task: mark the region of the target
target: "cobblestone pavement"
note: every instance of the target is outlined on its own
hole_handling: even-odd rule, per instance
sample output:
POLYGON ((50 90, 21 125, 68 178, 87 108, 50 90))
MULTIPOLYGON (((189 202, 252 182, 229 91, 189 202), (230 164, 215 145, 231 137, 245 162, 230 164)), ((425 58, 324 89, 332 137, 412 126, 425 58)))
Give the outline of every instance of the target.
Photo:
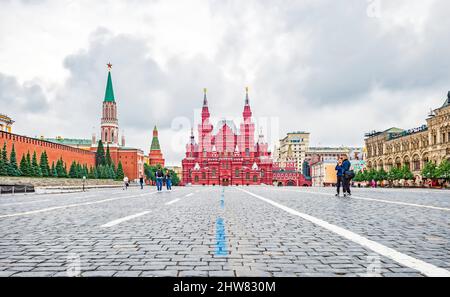
POLYGON ((126 191, 119 189, 92 190, 82 193, 0 196, 0 276, 248 276, 450 276, 450 192, 430 190, 354 189, 353 198, 334 197, 333 188, 219 187, 190 187, 176 188, 171 192, 155 193, 154 188, 132 188, 126 191))

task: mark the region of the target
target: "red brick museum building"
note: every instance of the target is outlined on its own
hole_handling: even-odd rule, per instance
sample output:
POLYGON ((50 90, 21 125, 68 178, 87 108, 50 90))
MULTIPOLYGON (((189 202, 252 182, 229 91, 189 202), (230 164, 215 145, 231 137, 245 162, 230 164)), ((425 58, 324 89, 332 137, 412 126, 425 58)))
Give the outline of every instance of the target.
POLYGON ((268 149, 268 144, 264 142, 263 136, 259 135, 258 141, 255 144, 255 124, 251 121, 252 114, 249 102, 248 89, 247 89, 243 113, 243 119, 239 131, 236 127, 233 121, 225 120, 219 121, 215 127, 210 122, 210 116, 206 91, 204 91, 204 97, 201 115, 201 123, 198 127, 198 132, 199 138, 197 143, 192 129, 191 134, 191 138, 186 147, 186 154, 182 162, 183 177, 182 182, 185 186, 187 184, 198 185, 249 185, 272 184, 272 161, 271 154, 268 149))

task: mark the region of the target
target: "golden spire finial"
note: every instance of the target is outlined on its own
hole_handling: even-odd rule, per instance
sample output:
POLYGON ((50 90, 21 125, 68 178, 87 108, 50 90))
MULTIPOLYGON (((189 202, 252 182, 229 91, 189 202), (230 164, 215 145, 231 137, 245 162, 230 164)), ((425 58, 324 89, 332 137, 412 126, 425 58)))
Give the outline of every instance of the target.
POLYGON ((249 87, 248 86, 244 89, 246 89, 246 93, 250 92, 249 91, 249 87))
POLYGON ((205 95, 207 92, 207 88, 204 88, 203 90, 205 95))

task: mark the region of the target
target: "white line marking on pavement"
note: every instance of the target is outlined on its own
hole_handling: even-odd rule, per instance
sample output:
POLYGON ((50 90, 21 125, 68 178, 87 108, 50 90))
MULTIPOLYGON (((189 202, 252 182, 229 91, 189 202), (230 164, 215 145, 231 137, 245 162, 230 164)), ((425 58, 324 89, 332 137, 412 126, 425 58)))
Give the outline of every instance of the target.
MULTIPOLYGON (((355 199, 371 201, 393 204, 403 205, 416 207, 433 209, 446 211, 450 211, 450 208, 439 207, 427 205, 418 204, 402 202, 398 201, 392 201, 388 200, 371 198, 367 197, 356 196, 352 195, 349 199, 355 199)), ((301 193, 307 193, 320 195, 333 196, 334 198, 334 194, 317 192, 307 191, 296 191, 294 192, 301 193)))
POLYGON ((27 204, 43 202, 49 201, 51 200, 47 199, 45 200, 40 200, 24 202, 6 203, 8 204, 0 204, 1 207, 6 206, 18 205, 27 204))
POLYGON ((139 213, 121 218, 117 219, 103 225, 101 225, 101 228, 106 228, 114 226, 126 221, 142 216, 146 215, 147 214, 151 212, 149 211, 145 211, 140 213, 139 213))
POLYGON ((347 239, 363 246, 381 255, 391 259, 405 266, 416 270, 427 276, 434 277, 450 277, 450 271, 433 265, 399 252, 362 236, 340 227, 329 223, 318 218, 305 214, 263 197, 248 191, 238 188, 238 190, 242 191, 254 197, 281 209, 289 213, 300 217, 315 224, 339 235, 347 239))
POLYGON ((176 198, 178 199, 175 199, 164 204, 166 205, 170 205, 179 201, 180 199, 181 198, 176 198))
MULTIPOLYGON (((4 215, 0 215, 0 218, 6 218, 20 216, 28 215, 33 214, 45 212, 54 210, 70 208, 81 206, 97 204, 113 201, 121 199, 132 198, 140 197, 145 196, 145 194, 142 194, 138 195, 128 196, 112 198, 101 200, 88 202, 58 206, 30 211, 18 213, 4 215)), ((157 192, 152 192, 148 194, 150 195, 155 193, 157 192)))
POLYGON ((189 197, 194 195, 194 193, 190 193, 186 195, 185 196, 185 197, 189 197))

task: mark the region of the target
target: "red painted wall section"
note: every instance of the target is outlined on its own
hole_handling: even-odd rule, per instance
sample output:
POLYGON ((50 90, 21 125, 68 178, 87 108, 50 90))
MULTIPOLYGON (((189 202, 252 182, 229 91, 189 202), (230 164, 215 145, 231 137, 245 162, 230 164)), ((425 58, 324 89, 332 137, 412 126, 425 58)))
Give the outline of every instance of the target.
POLYGON ((17 162, 20 163, 22 156, 28 152, 32 155, 35 150, 39 162, 40 156, 42 152, 46 151, 50 166, 59 159, 62 158, 69 168, 73 161, 77 162, 83 165, 87 165, 88 167, 95 166, 95 153, 88 151, 54 143, 24 136, 0 131, 0 146, 3 150, 3 145, 6 141, 8 154, 8 159, 11 152, 12 146, 14 144, 17 157, 17 162))

